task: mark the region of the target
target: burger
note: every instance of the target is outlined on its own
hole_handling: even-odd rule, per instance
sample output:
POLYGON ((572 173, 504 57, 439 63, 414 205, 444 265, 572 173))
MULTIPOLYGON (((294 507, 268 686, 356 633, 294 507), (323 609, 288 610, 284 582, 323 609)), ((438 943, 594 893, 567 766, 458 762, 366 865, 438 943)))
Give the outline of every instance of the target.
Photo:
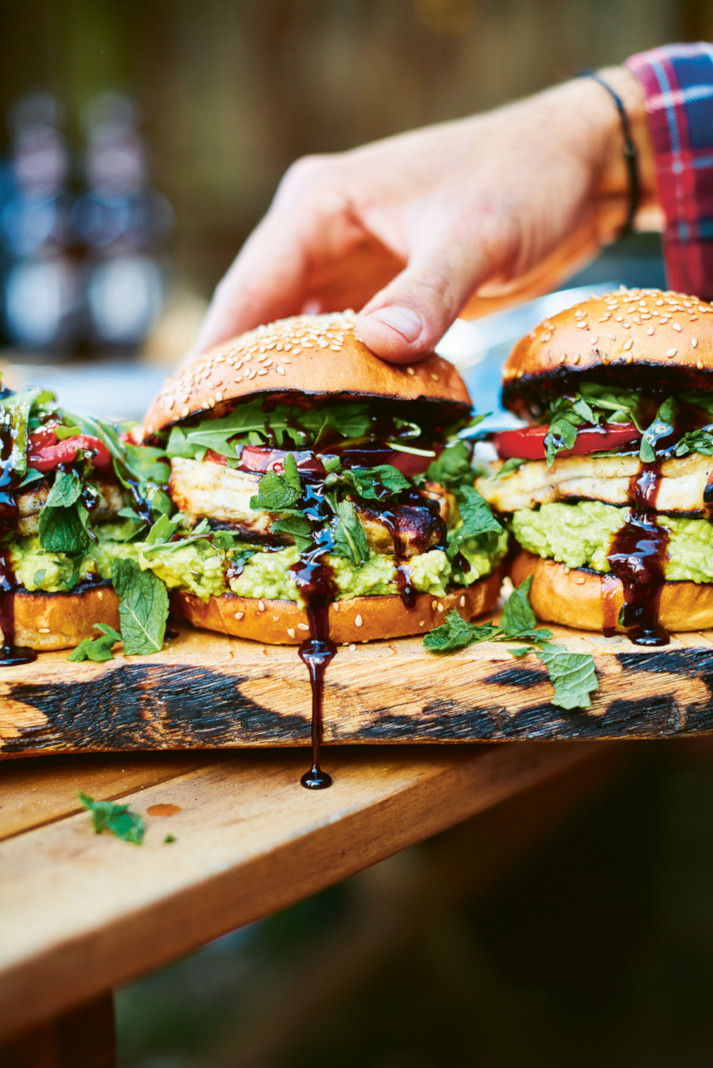
POLYGON ((88 429, 58 406, 52 394, 33 387, 20 392, 0 389, 0 628, 2 632, 1 664, 16 663, 34 659, 34 651, 69 648, 92 636, 94 624, 116 628, 119 624, 119 602, 109 579, 108 562, 100 563, 101 530, 124 506, 127 496, 115 473, 112 446, 96 423, 88 429))
POLYGON ((141 567, 150 567, 171 589, 173 609, 197 627, 269 643, 303 644, 310 635, 345 643, 425 632, 455 608, 468 620, 491 608, 497 599, 507 535, 475 488, 467 446, 456 434, 471 418, 471 402, 465 385, 453 366, 435 355, 415 366, 399 367, 383 363, 356 337, 354 313, 294 317, 260 327, 210 351, 167 384, 148 410, 141 435, 145 444, 164 449, 172 467, 168 491, 178 513, 153 527, 147 541, 132 546, 141 567))
POLYGON ((665 643, 668 631, 696 630, 713 625, 713 306, 694 297, 655 290, 624 289, 583 302, 544 321, 516 345, 503 369, 503 404, 528 424, 493 435, 498 458, 487 475, 477 480, 478 489, 509 525, 518 547, 510 571, 515 584, 532 575, 531 602, 540 619, 609 634, 623 631, 640 644, 665 643))

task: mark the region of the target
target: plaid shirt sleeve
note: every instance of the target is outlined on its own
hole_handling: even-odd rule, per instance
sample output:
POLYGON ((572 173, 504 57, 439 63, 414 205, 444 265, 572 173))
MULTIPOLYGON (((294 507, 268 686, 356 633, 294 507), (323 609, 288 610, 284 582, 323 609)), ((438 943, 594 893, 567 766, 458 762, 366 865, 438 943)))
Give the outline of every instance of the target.
POLYGON ((707 43, 670 45, 632 56, 626 64, 643 85, 655 159, 659 199, 665 215, 664 252, 668 285, 672 289, 692 294, 709 301, 713 300, 713 45, 707 43))

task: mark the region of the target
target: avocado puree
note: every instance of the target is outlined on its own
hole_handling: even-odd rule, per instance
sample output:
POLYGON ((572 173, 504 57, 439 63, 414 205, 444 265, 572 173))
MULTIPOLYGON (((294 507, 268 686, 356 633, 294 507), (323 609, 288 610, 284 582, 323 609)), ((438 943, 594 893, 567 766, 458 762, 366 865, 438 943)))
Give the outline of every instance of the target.
MULTIPOLYGON (((571 568, 589 567, 601 572, 609 572, 607 554, 614 535, 624 524, 628 509, 591 501, 583 501, 576 504, 555 503, 544 505, 538 510, 525 509, 513 513, 511 530, 522 547, 539 556, 556 560, 571 568)), ((691 519, 658 515, 658 524, 670 532, 664 571, 667 581, 713 582, 713 525, 705 519, 691 519)))
MULTIPOLYGON (((146 542, 103 541, 95 550, 98 571, 103 577, 110 577, 112 556, 132 557, 144 569, 151 569, 171 588, 188 590, 203 600, 231 591, 241 596, 268 599, 284 599, 303 603, 290 568, 300 557, 295 545, 274 551, 256 551, 244 564, 240 574, 230 575, 230 555, 212 546, 208 539, 193 542, 175 543, 152 550, 146 542)), ((372 553, 366 562, 358 568, 342 557, 329 555, 327 559, 333 569, 339 600, 360 596, 398 593, 394 555, 372 553)), ((452 565, 444 550, 434 549, 409 559, 402 564, 416 590, 442 596, 452 577, 452 565)), ((459 584, 470 584, 491 571, 496 561, 504 555, 507 536, 503 534, 495 554, 489 557, 483 552, 461 550, 470 563, 470 569, 459 584)), ((238 550, 252 548, 246 542, 238 550)))

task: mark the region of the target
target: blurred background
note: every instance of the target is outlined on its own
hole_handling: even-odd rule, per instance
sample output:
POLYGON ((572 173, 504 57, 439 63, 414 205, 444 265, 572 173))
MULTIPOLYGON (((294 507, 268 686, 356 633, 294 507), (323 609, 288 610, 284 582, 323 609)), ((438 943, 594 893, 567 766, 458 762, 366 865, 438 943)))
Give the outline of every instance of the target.
MULTIPOLYGON (((190 343, 213 287, 265 210, 286 167, 304 153, 336 151, 398 131, 499 105, 588 68, 617 63, 628 55, 666 42, 713 38, 711 0, 184 0, 0 0, 0 354, 8 385, 43 382, 76 405, 121 418, 138 417, 163 377, 190 343)), ((119 993, 117 1004, 122 1068, 194 1068, 310 1065, 325 1058, 345 1066, 533 1065, 710 1064, 713 987, 713 773, 705 749, 663 744, 637 748, 632 763, 573 797, 567 789, 455 829, 286 912, 232 935, 119 993)), ((568 283, 575 286, 605 282, 654 285, 664 282, 658 239, 645 235, 619 243, 568 283)), ((531 324, 523 318, 480 325, 459 345, 474 389, 486 367, 490 392, 504 351, 531 324)))

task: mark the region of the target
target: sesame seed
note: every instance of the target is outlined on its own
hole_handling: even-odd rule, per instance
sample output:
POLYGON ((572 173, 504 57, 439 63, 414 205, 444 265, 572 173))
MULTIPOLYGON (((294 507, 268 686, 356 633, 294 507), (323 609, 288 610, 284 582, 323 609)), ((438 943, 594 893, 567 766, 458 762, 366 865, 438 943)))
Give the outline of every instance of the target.
POLYGON ((670 325, 672 325, 673 329, 677 331, 678 332, 682 332, 682 328, 681 326, 678 322, 674 322, 670 325))
POLYGON ((284 376, 286 373, 284 367, 278 364, 277 366, 276 364, 276 369, 278 373, 284 376))
POLYGON ((432 380, 437 382, 439 381, 439 377, 437 374, 433 373, 432 372, 430 376, 432 380))
POLYGON ((601 323, 608 321, 611 317, 611 314, 608 312, 598 320, 601 323))
POLYGON ((264 601, 260 600, 259 600, 258 604, 258 608, 260 612, 264 612, 265 610, 265 606, 264 601))
POLYGON ((573 356, 572 361, 575 365, 579 364, 581 357, 582 356, 578 353, 577 353, 573 356))
POLYGON ((599 340, 599 336, 597 335, 593 335, 595 336, 590 336, 589 341, 589 343, 593 345, 597 344, 599 340))
POLYGON ((348 650, 352 652, 356 651, 356 644, 352 643, 350 643, 348 647, 350 649, 348 650))
POLYGON ((677 348, 673 348, 668 350, 667 350, 665 354, 666 358, 671 358, 677 355, 677 348))
POLYGON ((624 350, 629 350, 633 347, 633 342, 631 338, 624 342, 623 346, 624 350))
POLYGON ((559 356, 558 362, 561 364, 564 364, 566 360, 566 356, 564 353, 559 356))
POLYGON ((437 611, 441 613, 445 612, 444 611, 444 607, 443 604, 439 602, 437 605, 437 611))
POLYGON ((425 626, 425 621, 421 620, 423 621, 419 621, 419 627, 421 627, 425 626))
POLYGON ((647 329, 646 333, 649 335, 653 335, 655 331, 655 330, 654 326, 649 326, 647 329))
POLYGON ((459 603, 461 607, 464 607, 466 603, 466 599, 465 595, 461 595, 460 600, 459 598, 459 603))
POLYGON ((696 348, 698 343, 698 341, 696 337, 692 337, 690 340, 690 344, 692 348, 696 348))
POLYGON ((438 602, 435 600, 433 600, 431 606, 432 610, 436 610, 438 602))
POLYGON ((46 627, 41 627, 39 628, 38 629, 39 633, 41 633, 45 634, 50 633, 51 629, 52 628, 46 627))
POLYGON ((701 360, 699 358, 696 363, 696 368, 700 370, 701 370, 703 365, 701 360))
POLYGON ((362 617, 359 613, 355 618, 354 623, 355 621, 355 626, 360 627, 362 626, 363 621, 362 617))
POLYGON ((408 374, 413 375, 415 374, 415 369, 411 366, 407 366, 406 370, 408 374))
POLYGON ((309 625, 301 622, 297 624, 297 628, 303 631, 308 631, 309 629, 309 625))
POLYGON ((586 321, 582 320, 583 321, 580 321, 576 324, 579 329, 589 329, 589 325, 586 321))
POLYGON ((237 620, 241 620, 244 616, 244 612, 243 611, 239 611, 234 614, 234 618, 237 620))
POLYGON ((291 627, 287 629, 287 631, 288 635, 292 638, 294 638, 296 633, 295 628, 291 627))

